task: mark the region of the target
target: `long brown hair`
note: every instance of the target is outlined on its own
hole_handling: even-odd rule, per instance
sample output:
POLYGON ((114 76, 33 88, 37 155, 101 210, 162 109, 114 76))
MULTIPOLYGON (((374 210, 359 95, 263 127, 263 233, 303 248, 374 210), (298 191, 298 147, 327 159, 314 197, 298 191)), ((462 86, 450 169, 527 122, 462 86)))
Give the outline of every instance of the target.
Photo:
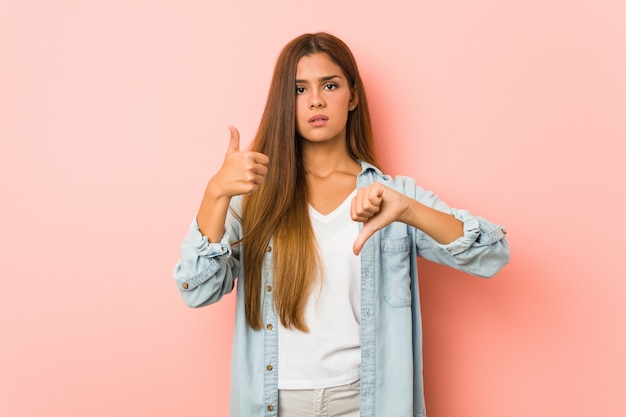
POLYGON ((304 312, 309 292, 319 264, 317 247, 308 212, 307 200, 308 190, 301 150, 301 140, 296 131, 295 107, 296 93, 296 67, 301 57, 317 53, 324 53, 342 69, 349 82, 352 93, 358 97, 358 106, 348 114, 346 136, 348 151, 353 158, 377 165, 374 149, 370 118, 365 91, 352 53, 343 41, 327 33, 303 34, 286 45, 278 57, 265 108, 256 136, 249 149, 267 155, 270 161, 264 184, 255 192, 244 197, 242 211, 243 243, 243 256, 245 268, 244 288, 247 322, 254 330, 263 327, 262 303, 264 291, 273 291, 275 308, 283 326, 308 331, 304 318, 304 312), (267 250, 273 250, 273 288, 266 287, 262 281, 262 273, 267 250), (268 247, 271 239, 273 243, 273 248, 268 247))

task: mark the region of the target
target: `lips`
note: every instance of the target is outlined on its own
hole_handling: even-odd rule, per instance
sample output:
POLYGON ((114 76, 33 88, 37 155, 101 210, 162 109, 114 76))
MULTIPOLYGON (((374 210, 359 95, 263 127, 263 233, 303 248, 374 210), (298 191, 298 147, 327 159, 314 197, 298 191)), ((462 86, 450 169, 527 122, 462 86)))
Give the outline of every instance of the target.
POLYGON ((308 123, 313 126, 321 126, 325 125, 328 121, 329 119, 327 116, 323 115, 315 115, 308 119, 308 123))

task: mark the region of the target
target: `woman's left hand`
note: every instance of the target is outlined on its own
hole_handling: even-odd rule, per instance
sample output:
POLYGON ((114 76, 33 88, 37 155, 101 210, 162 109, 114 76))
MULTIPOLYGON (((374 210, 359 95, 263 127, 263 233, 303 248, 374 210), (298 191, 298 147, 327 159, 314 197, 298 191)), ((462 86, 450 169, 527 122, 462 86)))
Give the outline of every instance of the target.
POLYGON ((376 183, 357 190, 357 195, 352 199, 351 206, 351 219, 363 223, 363 227, 356 239, 353 246, 353 252, 358 255, 366 241, 377 231, 395 221, 403 221, 403 217, 410 209, 410 199, 402 194, 380 183, 376 183))

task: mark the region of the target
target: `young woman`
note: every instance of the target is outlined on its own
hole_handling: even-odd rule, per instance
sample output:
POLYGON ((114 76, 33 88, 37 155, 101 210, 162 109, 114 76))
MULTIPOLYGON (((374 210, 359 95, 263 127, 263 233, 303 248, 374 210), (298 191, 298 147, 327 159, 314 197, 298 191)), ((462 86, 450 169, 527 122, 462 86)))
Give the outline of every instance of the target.
POLYGON ((353 55, 343 42, 330 34, 305 34, 288 43, 279 56, 260 126, 249 151, 239 150, 239 131, 230 126, 230 143, 223 165, 208 182, 201 205, 182 246, 182 256, 173 273, 180 293, 190 307, 201 307, 218 301, 237 285, 237 304, 232 364, 231 417, 279 416, 330 416, 393 417, 425 416, 422 376, 421 331, 416 255, 483 277, 491 276, 509 261, 509 252, 504 229, 462 210, 453 209, 406 177, 390 178, 377 168, 366 95, 353 55))

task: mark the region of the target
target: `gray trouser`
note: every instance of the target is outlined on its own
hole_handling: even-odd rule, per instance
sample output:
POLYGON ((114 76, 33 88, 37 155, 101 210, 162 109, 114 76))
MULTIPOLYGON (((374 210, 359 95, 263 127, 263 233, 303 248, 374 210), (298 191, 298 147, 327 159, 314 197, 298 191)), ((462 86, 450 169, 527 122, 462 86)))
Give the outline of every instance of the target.
POLYGON ((279 390, 278 411, 278 417, 359 417, 360 413, 360 380, 353 383, 336 387, 317 389, 291 390, 279 390))

